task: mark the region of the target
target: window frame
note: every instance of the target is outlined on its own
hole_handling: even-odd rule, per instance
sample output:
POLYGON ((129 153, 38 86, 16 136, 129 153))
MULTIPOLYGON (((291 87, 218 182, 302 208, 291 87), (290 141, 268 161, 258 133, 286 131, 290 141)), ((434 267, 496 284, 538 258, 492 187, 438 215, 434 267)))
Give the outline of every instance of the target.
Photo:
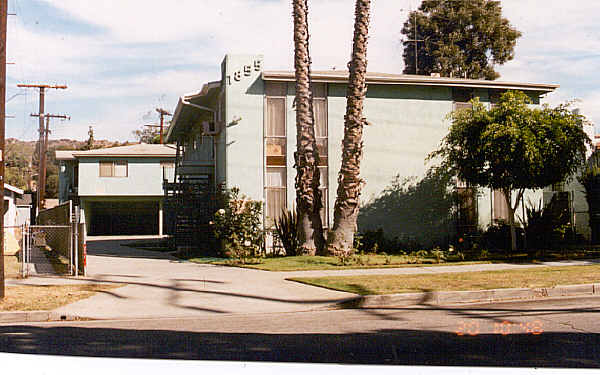
POLYGON ((99 163, 99 177, 104 178, 129 178, 128 168, 128 164, 129 164, 128 160, 100 160, 99 163), (125 175, 116 175, 117 169, 117 165, 124 165, 125 169, 125 175), (104 163, 105 168, 110 164, 110 170, 109 175, 103 175, 103 169, 102 167, 104 163))
POLYGON ((271 217, 269 213, 272 204, 277 204, 277 202, 272 202, 268 199, 270 195, 276 193, 283 196, 283 201, 278 203, 284 211, 288 207, 287 196, 287 148, 288 144, 287 139, 287 83, 275 83, 267 82, 265 86, 264 109, 263 143, 264 157, 263 166, 264 180, 263 185, 264 193, 264 220, 267 227, 271 226, 279 216, 271 217), (271 100, 282 102, 281 112, 282 126, 283 134, 276 134, 277 127, 270 123, 271 119, 269 109, 271 100), (270 186, 268 183, 268 174, 270 169, 275 169, 282 170, 283 174, 282 186, 270 186), (282 155, 269 155, 269 140, 272 140, 273 144, 282 148, 282 155))

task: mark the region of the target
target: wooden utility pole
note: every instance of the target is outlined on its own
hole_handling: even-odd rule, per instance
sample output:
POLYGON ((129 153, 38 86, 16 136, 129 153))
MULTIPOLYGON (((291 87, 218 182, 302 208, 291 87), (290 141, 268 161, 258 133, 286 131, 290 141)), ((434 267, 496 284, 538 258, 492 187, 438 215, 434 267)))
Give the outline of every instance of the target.
MULTIPOLYGON (((4 198, 4 187, 5 131, 5 123, 6 81, 6 45, 7 40, 6 36, 7 30, 7 6, 8 8, 7 0, 0 0, 0 88, 0 196, 4 198)), ((0 218, 0 300, 3 300, 5 296, 5 280, 4 275, 5 271, 4 262, 4 209, 2 206, 0 218)))
MULTIPOLYGON (((17 87, 26 88, 38 88, 40 93, 39 104, 39 111, 38 115, 39 119, 39 142, 38 149, 40 160, 40 164, 42 157, 42 145, 44 137, 44 123, 45 103, 44 105, 45 97, 45 89, 49 88, 56 89, 65 89, 68 87, 65 85, 58 85, 36 84, 18 84, 17 87)), ((43 208, 42 203, 43 196, 40 195, 40 187, 45 188, 45 172, 43 177, 44 185, 42 185, 42 177, 41 168, 38 168, 38 176, 37 199, 37 206, 38 212, 43 208)))
POLYGON ((38 201, 38 209, 41 210, 45 205, 45 190, 46 178, 47 160, 46 156, 48 148, 48 136, 50 132, 49 126, 50 124, 50 118, 71 119, 65 115, 43 114, 31 114, 32 117, 38 117, 46 119, 45 129, 42 130, 44 134, 40 134, 39 155, 39 169, 37 193, 38 201))
POLYGON ((156 110, 160 115, 160 144, 163 144, 163 132, 164 116, 172 116, 172 114, 168 112, 168 111, 161 108, 156 108, 156 110))

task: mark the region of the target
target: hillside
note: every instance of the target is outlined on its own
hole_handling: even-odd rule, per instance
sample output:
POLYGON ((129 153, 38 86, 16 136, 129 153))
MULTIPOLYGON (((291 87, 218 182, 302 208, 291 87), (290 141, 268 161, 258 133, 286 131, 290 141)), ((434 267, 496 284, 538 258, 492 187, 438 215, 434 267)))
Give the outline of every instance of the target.
MULTIPOLYGON (((37 148, 37 141, 24 141, 13 138, 6 139, 5 176, 5 181, 9 184, 25 190, 32 190, 35 182, 31 183, 37 176, 39 158, 37 148)), ((59 166, 55 158, 55 150, 75 150, 82 149, 87 145, 87 141, 80 141, 68 139, 60 139, 58 140, 48 140, 46 184, 46 198, 56 198, 58 189, 58 170, 59 166)), ((93 148, 103 148, 123 145, 119 142, 104 140, 94 140, 93 148)))

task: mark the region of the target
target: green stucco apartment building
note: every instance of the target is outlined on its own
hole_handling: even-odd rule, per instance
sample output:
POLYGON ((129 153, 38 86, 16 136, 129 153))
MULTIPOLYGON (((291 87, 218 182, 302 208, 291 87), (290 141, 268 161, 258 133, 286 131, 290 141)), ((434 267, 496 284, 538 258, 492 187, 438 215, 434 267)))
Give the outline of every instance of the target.
MULTIPOLYGON (((168 132, 168 143, 177 144, 176 179, 180 181, 202 181, 210 186, 221 183, 227 188, 237 187, 250 198, 264 201, 265 222, 268 226, 282 208, 295 206, 294 155, 296 144, 293 71, 272 71, 264 69, 268 62, 260 55, 226 55, 222 63, 220 79, 205 84, 198 92, 182 96, 175 110, 172 124, 168 132)), ((361 166, 361 176, 366 181, 361 197, 364 203, 377 197, 396 175, 422 177, 427 169, 426 156, 439 145, 449 126, 446 116, 454 109, 466 105, 473 96, 490 105, 503 91, 511 89, 522 90, 537 104, 544 95, 555 90, 559 85, 476 80, 395 74, 369 73, 367 77, 368 89, 364 114, 370 124, 364 128, 364 155, 361 166)), ((332 223, 338 172, 340 168, 348 72, 335 70, 312 72, 317 143, 321 157, 321 184, 325 198, 324 224, 329 227, 332 223)), ((506 213, 503 200, 499 195, 481 188, 476 207, 476 224, 483 228, 506 213)), ((537 202, 542 196, 541 191, 527 193, 529 198, 537 202)))

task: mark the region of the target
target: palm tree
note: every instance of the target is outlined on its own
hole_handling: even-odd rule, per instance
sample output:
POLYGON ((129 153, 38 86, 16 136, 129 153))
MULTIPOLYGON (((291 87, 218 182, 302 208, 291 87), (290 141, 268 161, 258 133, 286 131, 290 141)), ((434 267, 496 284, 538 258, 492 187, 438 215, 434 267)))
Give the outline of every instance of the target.
POLYGON ((337 196, 334 211, 334 222, 332 230, 327 239, 327 251, 331 254, 338 255, 348 253, 353 247, 354 234, 357 228, 357 219, 359 208, 359 198, 364 181, 360 177, 360 161, 362 157, 363 145, 362 137, 363 129, 366 120, 363 116, 363 104, 366 93, 367 49, 367 43, 370 9, 370 0, 356 0, 353 47, 351 60, 349 64, 349 81, 347 89, 347 102, 344 129, 344 137, 342 145, 342 162, 338 180, 337 196))
POLYGON ((308 12, 307 0, 293 0, 294 38, 295 53, 296 105, 297 149, 295 156, 295 165, 297 172, 295 183, 296 191, 296 203, 298 214, 298 234, 300 251, 304 254, 314 255, 324 247, 324 241, 321 218, 319 212, 322 205, 319 184, 320 179, 318 165, 319 158, 315 140, 314 117, 310 84, 310 61, 308 41, 309 37, 307 16, 308 12))

